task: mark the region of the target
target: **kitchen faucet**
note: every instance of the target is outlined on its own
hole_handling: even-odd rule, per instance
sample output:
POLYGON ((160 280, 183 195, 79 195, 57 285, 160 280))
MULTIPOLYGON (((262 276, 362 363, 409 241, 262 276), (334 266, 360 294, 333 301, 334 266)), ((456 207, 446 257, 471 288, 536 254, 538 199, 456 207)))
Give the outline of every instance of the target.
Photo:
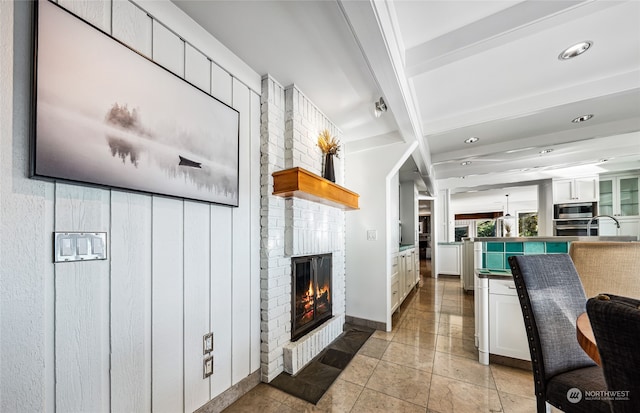
POLYGON ((618 229, 620 228, 620 224, 618 220, 614 217, 610 215, 596 215, 598 216, 594 216, 588 221, 587 226, 587 236, 591 236, 591 225, 593 220, 597 218, 607 217, 613 219, 615 222, 618 229))

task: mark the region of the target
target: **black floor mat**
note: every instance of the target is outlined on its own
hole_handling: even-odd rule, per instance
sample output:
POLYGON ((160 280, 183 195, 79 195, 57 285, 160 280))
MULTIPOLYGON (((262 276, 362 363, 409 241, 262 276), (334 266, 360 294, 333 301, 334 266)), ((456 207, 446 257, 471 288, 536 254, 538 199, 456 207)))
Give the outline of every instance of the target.
POLYGON ((375 330, 357 326, 359 327, 350 327, 317 356, 306 366, 294 376, 283 372, 273 380, 269 384, 287 393, 311 403, 316 404, 350 361, 375 330))

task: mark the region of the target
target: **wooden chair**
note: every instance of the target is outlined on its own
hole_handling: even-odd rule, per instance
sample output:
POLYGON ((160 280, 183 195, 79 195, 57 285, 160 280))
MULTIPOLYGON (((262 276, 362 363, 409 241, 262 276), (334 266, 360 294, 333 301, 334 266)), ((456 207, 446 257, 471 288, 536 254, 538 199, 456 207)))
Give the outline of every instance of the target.
POLYGON ((601 242, 575 241, 570 244, 569 254, 578 273, 587 297, 593 297, 604 292, 640 299, 640 242, 601 242))

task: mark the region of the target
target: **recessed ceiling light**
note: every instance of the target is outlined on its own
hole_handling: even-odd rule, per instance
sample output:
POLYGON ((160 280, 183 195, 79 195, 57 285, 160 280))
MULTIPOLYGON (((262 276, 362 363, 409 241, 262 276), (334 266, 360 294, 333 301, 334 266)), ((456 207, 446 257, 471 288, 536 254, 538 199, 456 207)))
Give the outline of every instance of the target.
POLYGON ((593 41, 583 41, 569 47, 563 51, 558 55, 558 60, 567 60, 579 56, 585 52, 593 45, 593 41))
POLYGON ((464 143, 471 144, 476 142, 480 140, 478 137, 470 137, 464 141, 464 143))
POLYGON ((468 166, 469 165, 473 162, 470 161, 464 161, 463 163, 462 161, 460 165, 464 166, 468 166))
POLYGON ((588 115, 583 115, 573 119, 572 122, 573 123, 580 123, 589 120, 595 116, 592 114, 586 114, 588 115))
POLYGON ((547 154, 553 152, 553 149, 544 149, 539 152, 541 154, 547 154))

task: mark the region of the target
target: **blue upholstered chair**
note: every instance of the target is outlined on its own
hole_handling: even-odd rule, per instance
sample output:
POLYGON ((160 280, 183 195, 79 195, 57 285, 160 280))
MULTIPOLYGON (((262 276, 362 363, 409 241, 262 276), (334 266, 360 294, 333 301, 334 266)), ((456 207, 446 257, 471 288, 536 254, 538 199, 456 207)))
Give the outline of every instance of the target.
POLYGON ((613 413, 640 413, 640 350, 638 349, 640 340, 640 300, 608 294, 598 296, 587 301, 587 310, 596 341, 608 390, 616 393, 609 393, 613 413))
POLYGON ((565 412, 610 413, 610 404, 603 400, 588 400, 583 396, 585 391, 603 391, 607 389, 602 369, 593 362, 579 346, 576 335, 576 318, 586 310, 586 297, 578 275, 570 257, 566 254, 511 256, 509 261, 522 310, 528 339, 533 371, 538 413, 548 412, 547 402, 565 412))

